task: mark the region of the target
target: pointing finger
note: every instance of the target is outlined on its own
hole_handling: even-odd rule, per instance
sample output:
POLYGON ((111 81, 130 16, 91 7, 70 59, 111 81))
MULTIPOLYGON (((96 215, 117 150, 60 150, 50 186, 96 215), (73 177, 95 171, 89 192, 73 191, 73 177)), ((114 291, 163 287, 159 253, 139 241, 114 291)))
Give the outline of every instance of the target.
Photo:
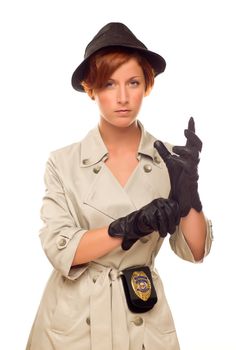
POLYGON ((202 142, 198 136, 192 131, 188 129, 187 128, 184 132, 185 136, 187 139, 186 143, 186 147, 192 148, 193 147, 197 149, 199 153, 200 151, 201 153, 202 146, 202 142))
POLYGON ((189 120, 188 124, 188 128, 184 130, 185 137, 187 138, 186 145, 188 147, 194 147, 200 152, 201 152, 202 146, 202 142, 199 138, 195 133, 195 123, 193 118, 192 116, 189 120))
POLYGON ((190 131, 195 132, 195 123, 193 117, 190 117, 188 124, 188 130, 192 130, 190 131))

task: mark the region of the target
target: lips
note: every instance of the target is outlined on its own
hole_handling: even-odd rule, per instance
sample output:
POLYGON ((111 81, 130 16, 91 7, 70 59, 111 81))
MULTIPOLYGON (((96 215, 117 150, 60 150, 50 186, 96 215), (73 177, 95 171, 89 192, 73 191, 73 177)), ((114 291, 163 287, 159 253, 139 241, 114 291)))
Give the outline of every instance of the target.
POLYGON ((127 109, 126 109, 122 109, 114 111, 117 112, 122 113, 129 112, 131 111, 127 109))

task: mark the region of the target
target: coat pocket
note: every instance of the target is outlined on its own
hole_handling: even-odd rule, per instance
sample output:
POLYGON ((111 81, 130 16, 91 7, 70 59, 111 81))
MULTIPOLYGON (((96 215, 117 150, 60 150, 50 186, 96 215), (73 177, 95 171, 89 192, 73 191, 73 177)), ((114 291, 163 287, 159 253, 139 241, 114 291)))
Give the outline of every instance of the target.
POLYGON ((51 324, 51 330, 58 333, 67 333, 84 325, 86 328, 86 319, 88 315, 89 311, 89 298, 87 284, 86 271, 79 279, 75 280, 71 280, 64 278, 64 280, 60 290, 57 296, 56 306, 52 315, 51 324))
POLYGON ((150 317, 149 316, 148 322, 150 327, 148 328, 152 329, 156 333, 165 335, 166 334, 175 333, 175 327, 171 311, 167 301, 166 298, 162 282, 160 276, 156 273, 152 273, 153 281, 157 293, 158 301, 156 305, 154 307, 149 313, 150 317))
POLYGON ((149 314, 146 320, 146 326, 145 330, 144 339, 143 349, 174 350, 180 350, 177 336, 174 323, 170 309, 167 301, 165 295, 164 290, 161 279, 157 273, 152 273, 153 282, 157 292, 158 300, 157 304, 154 307, 148 314, 149 314))

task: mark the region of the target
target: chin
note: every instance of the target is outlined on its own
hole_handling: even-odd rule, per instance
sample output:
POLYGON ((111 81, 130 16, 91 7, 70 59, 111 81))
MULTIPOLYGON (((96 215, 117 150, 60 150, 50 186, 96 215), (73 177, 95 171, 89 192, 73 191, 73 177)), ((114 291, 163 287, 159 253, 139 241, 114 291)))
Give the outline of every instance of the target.
POLYGON ((114 125, 114 126, 126 128, 126 127, 130 127, 133 123, 136 123, 137 119, 135 118, 121 118, 115 122, 114 125))
POLYGON ((132 125, 137 122, 137 118, 135 117, 123 117, 125 116, 117 118, 103 118, 103 116, 100 120, 101 125, 107 125, 107 127, 120 128, 127 128, 131 126, 132 125))

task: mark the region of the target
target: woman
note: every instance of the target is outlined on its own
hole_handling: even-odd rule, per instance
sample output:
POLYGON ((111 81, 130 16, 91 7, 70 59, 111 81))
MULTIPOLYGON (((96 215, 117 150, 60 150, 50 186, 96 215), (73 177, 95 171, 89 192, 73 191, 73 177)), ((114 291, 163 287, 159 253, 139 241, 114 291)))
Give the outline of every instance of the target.
POLYGON ((175 155, 145 130, 137 118, 144 96, 149 93, 154 83, 154 77, 165 70, 165 60, 159 55, 148 50, 123 23, 109 23, 102 28, 87 46, 84 59, 72 75, 72 85, 76 90, 87 93, 98 105, 100 116, 99 125, 88 133, 82 141, 53 152, 48 160, 45 175, 46 190, 41 213, 44 226, 40 233, 43 248, 54 269, 46 287, 27 345, 27 350, 98 350, 179 349, 175 328, 159 275, 154 268, 154 260, 167 234, 170 233, 170 244, 176 254, 188 261, 200 261, 208 254, 211 244, 210 222, 204 217, 197 189, 197 166, 202 143, 194 132, 194 124, 192 119, 185 133, 188 142, 182 147, 175 147, 175 155))

